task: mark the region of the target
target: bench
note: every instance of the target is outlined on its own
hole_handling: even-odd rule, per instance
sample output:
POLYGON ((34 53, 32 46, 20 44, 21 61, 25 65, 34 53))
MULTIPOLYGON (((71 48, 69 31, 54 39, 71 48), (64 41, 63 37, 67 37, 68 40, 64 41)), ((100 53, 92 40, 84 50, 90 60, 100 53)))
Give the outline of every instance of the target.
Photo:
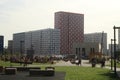
POLYGON ((29 71, 31 69, 39 69, 40 70, 42 68, 38 67, 17 67, 17 71, 29 71))
POLYGON ((16 73, 16 68, 5 68, 5 74, 10 75, 15 75, 16 73))
POLYGON ((8 68, 16 68, 18 72, 19 71, 29 71, 31 69, 42 69, 39 67, 5 67, 8 68))
POLYGON ((45 70, 55 70, 55 68, 53 67, 45 67, 45 70))
POLYGON ((54 70, 42 70, 34 69, 30 69, 29 74, 31 76, 54 76, 55 72, 54 70))

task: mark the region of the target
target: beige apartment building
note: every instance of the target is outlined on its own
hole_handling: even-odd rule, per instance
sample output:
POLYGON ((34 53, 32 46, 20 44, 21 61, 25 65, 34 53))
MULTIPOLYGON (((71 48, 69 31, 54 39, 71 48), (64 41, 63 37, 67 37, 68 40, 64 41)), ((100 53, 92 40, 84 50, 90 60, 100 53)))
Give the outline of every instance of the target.
POLYGON ((74 43, 73 48, 73 54, 76 54, 77 58, 78 57, 88 58, 91 52, 92 53, 99 53, 101 50, 101 44, 97 43, 92 43, 88 42, 86 43, 74 43))

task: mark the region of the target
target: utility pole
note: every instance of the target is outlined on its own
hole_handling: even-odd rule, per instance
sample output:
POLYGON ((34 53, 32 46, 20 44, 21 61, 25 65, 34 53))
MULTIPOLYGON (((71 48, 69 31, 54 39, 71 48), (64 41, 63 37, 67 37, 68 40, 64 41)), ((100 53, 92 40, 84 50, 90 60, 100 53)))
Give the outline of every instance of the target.
POLYGON ((113 68, 113 58, 112 60, 113 56, 113 50, 112 52, 113 47, 112 46, 113 46, 112 41, 114 41, 114 39, 111 39, 111 66, 111 70, 113 70, 112 66, 113 68))
POLYGON ((116 71, 116 34, 115 25, 113 29, 114 29, 114 41, 115 39, 114 44, 114 68, 115 76, 117 74, 116 71))

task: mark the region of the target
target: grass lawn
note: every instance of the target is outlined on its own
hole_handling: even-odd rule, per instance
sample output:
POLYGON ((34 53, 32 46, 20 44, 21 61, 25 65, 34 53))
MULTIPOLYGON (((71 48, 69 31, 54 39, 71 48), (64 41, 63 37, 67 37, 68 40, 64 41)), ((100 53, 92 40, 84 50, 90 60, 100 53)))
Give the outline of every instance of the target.
POLYGON ((6 67, 9 66, 20 66, 20 64, 12 63, 8 62, 10 61, 3 62, 5 61, 0 61, 0 66, 6 67))
MULTIPOLYGON (((115 77, 114 74, 115 73, 112 73, 109 69, 99 68, 83 67, 77 66, 55 66, 55 70, 57 71, 61 71, 66 72, 65 80, 120 80, 120 79, 117 78, 119 77, 115 77)), ((9 66, 11 65, 9 64, 11 63, 7 62, 0 61, 0 65, 9 66)), ((48 64, 47 65, 43 64, 45 65, 40 64, 40 67, 43 68, 47 66, 48 64)), ((19 66, 19 64, 14 64, 12 63, 13 66, 19 66)))
POLYGON ((118 79, 118 77, 115 78, 114 73, 111 72, 111 71, 107 69, 97 68, 85 67, 73 66, 69 67, 65 66, 66 67, 56 67, 56 70, 61 71, 65 71, 66 73, 66 75, 65 80, 115 80, 120 80, 120 79, 118 79))

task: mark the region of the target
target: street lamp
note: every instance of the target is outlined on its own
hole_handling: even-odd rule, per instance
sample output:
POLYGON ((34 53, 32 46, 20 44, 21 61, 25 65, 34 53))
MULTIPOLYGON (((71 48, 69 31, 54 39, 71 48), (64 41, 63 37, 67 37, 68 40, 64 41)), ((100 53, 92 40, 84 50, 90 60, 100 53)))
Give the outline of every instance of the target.
POLYGON ((116 51, 116 29, 120 29, 120 27, 114 27, 116 26, 113 27, 114 31, 114 68, 115 76, 117 74, 116 71, 116 56, 117 58, 116 51))
POLYGON ((101 43, 101 53, 103 53, 103 46, 104 48, 103 44, 104 36, 104 31, 102 32, 101 43))
POLYGON ((113 70, 112 66, 113 68, 113 63, 112 59, 113 55, 113 50, 112 52, 113 47, 112 46, 113 46, 112 41, 116 41, 113 39, 111 39, 111 71, 112 70, 113 70))

